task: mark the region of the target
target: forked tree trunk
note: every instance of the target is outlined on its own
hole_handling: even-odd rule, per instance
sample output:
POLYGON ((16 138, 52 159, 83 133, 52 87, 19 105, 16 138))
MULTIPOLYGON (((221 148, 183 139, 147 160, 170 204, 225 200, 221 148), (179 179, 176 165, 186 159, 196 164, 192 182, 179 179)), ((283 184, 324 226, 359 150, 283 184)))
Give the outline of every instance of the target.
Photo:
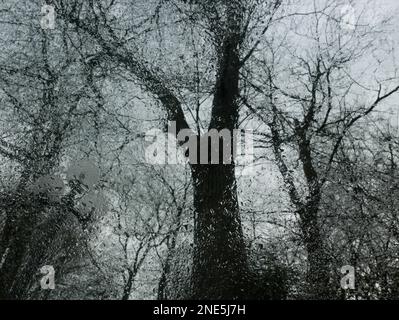
MULTIPOLYGON (((191 166, 194 188, 194 207, 196 215, 194 235, 194 255, 192 281, 193 299, 235 299, 244 298, 249 295, 246 291, 248 271, 247 258, 238 204, 234 161, 230 164, 223 164, 223 155, 219 155, 219 164, 212 164, 209 158, 207 164, 199 164, 191 166)), ((238 117, 239 78, 240 62, 240 45, 242 38, 241 30, 243 10, 241 0, 230 0, 226 5, 226 23, 223 31, 222 42, 218 47, 218 66, 210 126, 209 130, 215 129, 220 131, 227 128, 233 137, 232 131, 237 127, 238 117)), ((219 150, 224 150, 223 145, 226 141, 220 139, 219 150)), ((227 141, 233 148, 234 139, 227 141)))

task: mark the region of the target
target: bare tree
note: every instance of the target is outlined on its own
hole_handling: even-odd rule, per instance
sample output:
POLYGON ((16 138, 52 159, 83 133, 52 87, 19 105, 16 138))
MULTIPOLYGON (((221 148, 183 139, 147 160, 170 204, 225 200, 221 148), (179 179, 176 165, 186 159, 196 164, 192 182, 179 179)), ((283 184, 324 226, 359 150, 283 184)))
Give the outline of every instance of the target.
MULTIPOLYGON (((195 245, 193 276, 193 298, 236 298, 243 297, 248 280, 248 268, 238 205, 234 164, 224 164, 217 165, 203 164, 191 166, 193 178, 194 196, 194 205, 196 213, 195 229, 194 233, 195 245)), ((238 127, 238 106, 240 69, 251 54, 251 50, 247 55, 243 50, 243 43, 245 39, 250 17, 251 9, 257 2, 233 1, 199 2, 193 1, 188 4, 172 1, 168 9, 183 16, 184 20, 198 24, 203 17, 207 23, 205 32, 209 33, 208 42, 214 51, 216 65, 213 88, 213 100, 210 120, 207 130, 232 130, 238 127)), ((54 1, 59 16, 71 23, 81 32, 95 40, 101 49, 96 55, 104 55, 132 74, 150 94, 160 102, 167 114, 167 120, 176 122, 177 132, 190 128, 184 112, 182 103, 172 88, 168 87, 160 73, 140 56, 134 42, 130 41, 134 34, 127 26, 117 25, 125 29, 125 33, 117 32, 116 22, 110 20, 109 13, 114 3, 83 3, 75 0, 72 4, 61 1, 54 1)), ((268 5, 270 16, 278 8, 279 0, 268 5)), ((155 12, 159 12, 164 4, 161 1, 155 12)))
POLYGON ((269 53, 266 60, 260 55, 254 58, 262 67, 261 74, 253 71, 247 79, 248 86, 253 90, 248 96, 242 98, 243 102, 270 130, 266 144, 270 141, 277 166, 285 183, 286 188, 298 219, 308 257, 308 280, 310 298, 331 298, 334 291, 331 281, 331 266, 323 226, 324 221, 322 208, 324 187, 330 176, 330 172, 336 164, 336 157, 350 131, 363 119, 371 115, 379 105, 399 91, 398 79, 395 71, 388 81, 378 81, 375 89, 365 89, 357 79, 355 72, 350 70, 365 55, 372 55, 372 41, 375 41, 375 29, 354 24, 354 30, 343 30, 340 12, 335 5, 327 1, 319 5, 314 4, 309 11, 292 20, 294 24, 303 22, 304 28, 296 27, 294 31, 300 39, 303 29, 306 46, 312 50, 291 47, 289 43, 279 38, 290 38, 290 31, 285 32, 284 36, 266 42, 265 48, 269 53), (374 96, 372 101, 358 102, 359 94, 374 96), (300 164, 299 167, 287 157, 291 152, 300 164), (259 98, 265 103, 258 105, 259 98), (295 172, 300 172, 297 179, 295 172), (282 68, 278 67, 282 61, 282 68), (249 102, 250 98, 254 103, 249 102))

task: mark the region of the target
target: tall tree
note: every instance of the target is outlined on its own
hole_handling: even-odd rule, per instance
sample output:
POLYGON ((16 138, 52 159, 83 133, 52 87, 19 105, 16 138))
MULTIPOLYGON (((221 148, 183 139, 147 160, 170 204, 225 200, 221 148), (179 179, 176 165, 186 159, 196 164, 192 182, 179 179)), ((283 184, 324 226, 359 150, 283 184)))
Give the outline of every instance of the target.
MULTIPOLYGON (((265 47, 265 51, 269 52, 266 59, 260 55, 253 58, 262 66, 259 71, 252 70, 247 82, 253 93, 248 95, 254 104, 248 102, 247 97, 243 97, 243 103, 270 129, 268 137, 274 154, 277 167, 284 181, 292 205, 297 215, 303 243, 307 253, 308 263, 307 279, 308 285, 308 297, 314 299, 327 299, 333 297, 336 286, 331 284, 331 263, 326 242, 327 235, 323 227, 326 212, 322 210, 324 186, 330 177, 330 172, 336 164, 335 159, 349 133, 363 119, 372 114, 379 105, 399 91, 398 79, 394 70, 388 81, 377 81, 373 90, 368 90, 361 86, 356 78, 355 66, 362 70, 360 57, 372 56, 373 48, 371 43, 376 40, 374 32, 376 26, 363 26, 358 22, 349 29, 342 28, 343 16, 339 6, 335 6, 327 1, 319 4, 314 3, 308 11, 298 15, 294 12, 291 21, 294 26, 294 37, 304 38, 304 48, 291 39, 289 29, 269 41, 265 47), (288 156, 291 151, 301 164, 297 167, 288 156), (361 104, 357 98, 359 94, 370 97, 361 104), (259 104, 259 97, 262 97, 263 104, 259 104), (308 52, 309 46, 314 51, 308 52), (292 49, 292 43, 297 45, 292 49)), ((382 72, 381 77, 389 78, 378 63, 374 73, 382 72)), ((389 55, 381 50, 378 54, 390 64, 389 55)))
MULTIPOLYGON (((194 239, 195 243, 193 272, 192 277, 193 298, 199 299, 212 298, 236 299, 245 297, 248 278, 247 256, 244 242, 238 202, 234 160, 231 164, 224 164, 222 160, 217 164, 211 164, 210 157, 207 164, 191 164, 194 193, 195 221, 194 239)), ((238 99, 240 90, 239 81, 241 68, 252 52, 246 57, 243 51, 243 43, 249 22, 244 19, 249 2, 239 0, 221 1, 191 1, 187 4, 172 1, 172 6, 176 6, 180 15, 189 6, 194 20, 199 14, 208 24, 206 31, 211 34, 216 57, 215 81, 213 87, 213 100, 209 125, 205 133, 214 129, 218 131, 225 129, 232 131, 238 127, 239 113, 238 99)), ((81 32, 96 40, 101 49, 97 55, 104 55, 135 76, 149 93, 159 100, 167 114, 167 119, 176 123, 177 132, 190 129, 180 99, 162 78, 155 68, 141 58, 137 50, 128 45, 129 35, 119 33, 107 15, 111 6, 101 2, 95 3, 91 1, 86 5, 78 1, 71 4, 61 1, 54 1, 58 15, 75 26, 81 32)), ((231 141, 219 140, 220 147, 225 143, 233 145, 233 136, 231 141)), ((269 6, 275 10, 278 6, 279 0, 269 6)), ((199 139, 199 133, 190 132, 199 139)), ((162 1, 156 11, 161 9, 162 1)))

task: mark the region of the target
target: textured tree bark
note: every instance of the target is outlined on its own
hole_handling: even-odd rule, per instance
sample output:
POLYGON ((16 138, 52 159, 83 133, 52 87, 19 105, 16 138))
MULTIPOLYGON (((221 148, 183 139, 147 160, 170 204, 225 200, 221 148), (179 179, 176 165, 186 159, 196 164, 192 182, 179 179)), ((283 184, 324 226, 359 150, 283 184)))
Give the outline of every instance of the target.
MULTIPOLYGON (((247 257, 244 241, 238 203, 234 161, 230 164, 223 164, 223 155, 219 155, 219 164, 212 164, 208 158, 208 164, 191 165, 194 188, 194 205, 196 216, 194 235, 195 242, 192 281, 193 299, 241 299, 247 297, 246 284, 248 274, 247 257)), ((232 133, 237 126, 238 116, 238 108, 237 101, 239 94, 240 49, 242 12, 241 1, 233 0, 226 3, 226 11, 227 19, 222 42, 218 48, 218 70, 210 125, 209 130, 214 129, 219 130, 228 129, 232 133)), ((227 142, 220 138, 219 150, 223 150, 223 144, 227 142)), ((234 140, 228 142, 233 147, 234 140)))
POLYGON ((328 299, 332 299, 332 289, 330 281, 330 268, 329 259, 324 246, 324 238, 320 229, 317 216, 318 210, 317 206, 312 208, 306 208, 304 211, 300 212, 301 220, 300 224, 302 229, 303 239, 307 253, 308 259, 307 281, 308 285, 308 298, 313 300, 328 299))
POLYGON ((194 192, 194 205, 196 213, 196 224, 194 238, 195 244, 193 274, 193 299, 234 299, 245 298, 245 292, 247 277, 247 264, 246 253, 241 225, 234 172, 234 165, 201 165, 193 168, 194 192))
MULTIPOLYGON (((169 264, 167 264, 162 271, 162 272, 158 285, 157 300, 166 300, 167 298, 166 288, 167 282, 167 276, 169 273, 169 264)), ((168 253, 168 257, 170 254, 171 253, 168 253)))
POLYGON ((310 141, 307 137, 306 132, 301 126, 296 129, 299 152, 299 156, 302 163, 303 171, 307 182, 308 192, 308 198, 304 204, 300 207, 298 211, 300 218, 300 224, 303 236, 303 240, 307 251, 308 259, 308 272, 307 276, 309 299, 328 299, 332 298, 332 290, 330 282, 330 269, 329 258, 325 248, 325 238, 321 228, 319 215, 320 211, 321 189, 321 185, 319 181, 318 174, 313 165, 312 152, 310 146, 310 141))
POLYGON ((128 270, 128 278, 124 286, 123 291, 122 299, 120 300, 129 300, 129 299, 132 289, 136 274, 136 272, 132 270, 128 270))

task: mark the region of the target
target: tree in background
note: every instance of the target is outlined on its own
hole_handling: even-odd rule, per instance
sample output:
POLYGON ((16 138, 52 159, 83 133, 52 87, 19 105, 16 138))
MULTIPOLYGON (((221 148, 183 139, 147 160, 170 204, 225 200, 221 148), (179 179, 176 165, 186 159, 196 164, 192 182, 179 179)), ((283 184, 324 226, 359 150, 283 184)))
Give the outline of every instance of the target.
POLYGON ((347 148, 347 141, 351 139, 351 132, 358 124, 371 116, 378 106, 399 91, 396 65, 389 60, 392 48, 380 46, 384 39, 377 38, 376 31, 385 26, 363 25, 359 19, 349 30, 342 27, 343 19, 340 3, 324 2, 311 5, 308 12, 296 18, 295 11, 289 28, 280 28, 277 36, 265 41, 264 51, 253 57, 253 69, 248 70, 246 81, 250 89, 243 99, 244 103, 269 130, 264 143, 270 144, 275 157, 275 161, 283 179, 292 205, 298 218, 298 222, 308 259, 308 296, 314 299, 334 297, 339 281, 335 285, 331 282, 332 272, 331 259, 326 242, 325 218, 329 213, 323 206, 326 186, 334 177, 330 172, 336 168, 340 168, 340 163, 336 159, 341 150, 347 148), (369 84, 367 89, 361 82, 376 76, 374 88, 369 84), (369 58, 368 63, 373 63, 373 69, 365 65, 365 57, 369 58), (390 72, 386 73, 386 68, 389 63, 390 72))

